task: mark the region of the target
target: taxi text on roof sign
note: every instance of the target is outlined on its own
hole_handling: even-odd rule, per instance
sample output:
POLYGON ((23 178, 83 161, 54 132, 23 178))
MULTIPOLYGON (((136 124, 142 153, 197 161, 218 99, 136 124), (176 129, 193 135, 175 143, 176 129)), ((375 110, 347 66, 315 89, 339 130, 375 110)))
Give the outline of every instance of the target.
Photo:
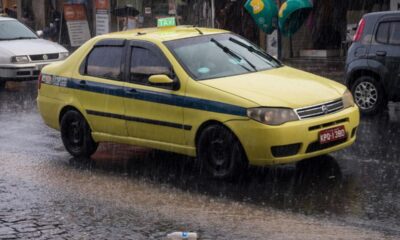
POLYGON ((176 22, 175 17, 170 17, 168 18, 162 18, 158 19, 157 23, 157 27, 169 27, 176 26, 176 22))

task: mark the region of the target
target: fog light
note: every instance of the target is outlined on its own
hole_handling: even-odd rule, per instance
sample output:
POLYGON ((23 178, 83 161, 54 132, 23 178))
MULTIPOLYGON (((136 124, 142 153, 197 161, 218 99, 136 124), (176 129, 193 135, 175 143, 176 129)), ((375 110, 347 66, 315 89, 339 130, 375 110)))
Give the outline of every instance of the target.
POLYGON ((271 147, 272 155, 275 157, 286 157, 290 156, 295 155, 299 152, 301 145, 300 143, 296 143, 296 144, 285 145, 281 146, 275 146, 271 147))

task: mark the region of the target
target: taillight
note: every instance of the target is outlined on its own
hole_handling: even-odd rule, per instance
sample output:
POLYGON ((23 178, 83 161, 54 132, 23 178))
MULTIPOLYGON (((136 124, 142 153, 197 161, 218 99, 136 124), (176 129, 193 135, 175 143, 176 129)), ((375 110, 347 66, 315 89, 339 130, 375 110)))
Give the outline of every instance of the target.
POLYGON ((42 77, 42 74, 40 72, 38 79, 38 86, 37 84, 38 90, 41 88, 42 77))
POLYGON ((356 42, 360 40, 362 36, 364 30, 365 24, 365 19, 362 18, 359 23, 358 26, 358 27, 355 34, 353 38, 353 42, 356 42))

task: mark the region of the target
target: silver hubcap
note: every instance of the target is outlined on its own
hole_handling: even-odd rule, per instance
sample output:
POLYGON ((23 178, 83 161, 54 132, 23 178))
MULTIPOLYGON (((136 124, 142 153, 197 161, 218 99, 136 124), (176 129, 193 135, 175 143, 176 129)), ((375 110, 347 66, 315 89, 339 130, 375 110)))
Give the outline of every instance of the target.
POLYGON ((369 82, 362 82, 356 86, 354 94, 354 97, 357 104, 361 109, 366 110, 373 108, 377 102, 378 98, 378 92, 376 86, 369 82))

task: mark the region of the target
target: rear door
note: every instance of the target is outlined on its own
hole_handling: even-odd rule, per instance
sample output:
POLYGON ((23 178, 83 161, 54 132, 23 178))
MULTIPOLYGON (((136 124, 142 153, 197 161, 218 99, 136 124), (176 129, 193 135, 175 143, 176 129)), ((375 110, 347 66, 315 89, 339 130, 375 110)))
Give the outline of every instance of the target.
POLYGON ((125 52, 125 44, 126 40, 114 39, 107 39, 97 43, 89 53, 81 66, 80 72, 69 82, 69 87, 74 88, 76 97, 86 112, 88 120, 94 132, 102 133, 120 136, 127 136, 126 123, 124 119, 124 89, 123 75, 125 52))
POLYGON ((380 70, 379 72, 382 74, 386 91, 390 96, 399 91, 400 87, 400 18, 395 18, 391 17, 382 19, 377 25, 373 39, 369 50, 369 54, 368 63, 371 68, 380 70), (384 67, 379 66, 381 63, 384 67))

